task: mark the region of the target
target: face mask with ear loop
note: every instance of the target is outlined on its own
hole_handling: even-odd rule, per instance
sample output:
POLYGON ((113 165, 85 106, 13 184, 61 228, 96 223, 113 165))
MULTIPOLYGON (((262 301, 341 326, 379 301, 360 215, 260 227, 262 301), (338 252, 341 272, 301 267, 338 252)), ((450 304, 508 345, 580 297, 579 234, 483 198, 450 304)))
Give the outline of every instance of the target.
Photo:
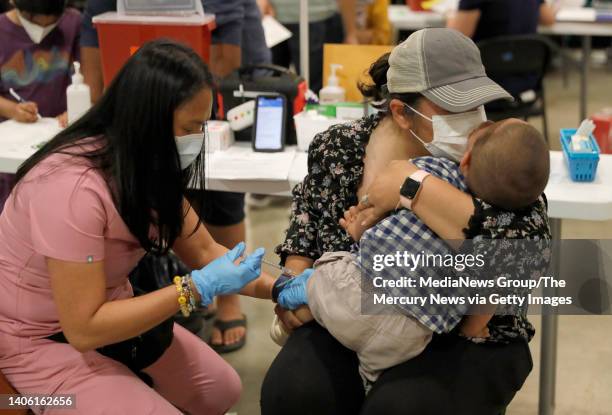
POLYGON ((49 33, 53 31, 58 24, 58 22, 52 24, 44 27, 37 24, 31 22, 21 15, 21 14, 17 9, 17 14, 20 21, 24 29, 30 38, 35 44, 39 44, 49 33))
POLYGON ((447 158, 456 162, 460 161, 467 149, 469 134, 481 124, 487 120, 484 106, 480 106, 477 110, 458 114, 446 115, 434 115, 431 119, 408 105, 403 104, 413 112, 432 123, 433 127, 433 138, 431 142, 424 142, 411 128, 410 131, 415 138, 420 141, 428 152, 435 157, 442 157, 447 158))
POLYGON ((175 139, 178 153, 180 157, 180 165, 182 170, 184 170, 190 166, 202 152, 205 135, 205 131, 198 133, 190 134, 182 136, 176 136, 175 139))

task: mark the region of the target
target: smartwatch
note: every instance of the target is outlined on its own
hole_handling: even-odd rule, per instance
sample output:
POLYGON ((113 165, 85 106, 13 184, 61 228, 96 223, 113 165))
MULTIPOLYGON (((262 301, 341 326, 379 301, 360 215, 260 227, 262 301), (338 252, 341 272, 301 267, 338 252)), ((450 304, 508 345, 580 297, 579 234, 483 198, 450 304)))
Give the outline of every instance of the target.
POLYGON ((416 199, 421 188, 422 182, 431 174, 427 172, 422 170, 418 170, 409 176, 404 182, 400 189, 400 204, 408 209, 411 209, 412 204, 416 199))

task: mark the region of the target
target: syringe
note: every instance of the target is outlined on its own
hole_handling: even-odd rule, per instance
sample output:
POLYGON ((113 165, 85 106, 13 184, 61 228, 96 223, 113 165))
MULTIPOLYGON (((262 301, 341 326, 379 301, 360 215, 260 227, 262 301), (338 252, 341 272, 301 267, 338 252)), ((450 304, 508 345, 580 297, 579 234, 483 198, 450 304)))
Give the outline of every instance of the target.
POLYGON ((295 273, 291 270, 285 267, 284 267, 262 258, 262 263, 263 263, 279 270, 284 274, 287 275, 291 276, 295 276, 295 273))
MULTIPOLYGON (((280 270, 282 274, 288 275, 291 276, 296 276, 295 272, 291 270, 288 268, 284 267, 272 262, 267 260, 264 258, 262 258, 262 263, 263 263, 276 269, 280 270)), ((245 259, 245 255, 241 255, 241 259, 245 259)))

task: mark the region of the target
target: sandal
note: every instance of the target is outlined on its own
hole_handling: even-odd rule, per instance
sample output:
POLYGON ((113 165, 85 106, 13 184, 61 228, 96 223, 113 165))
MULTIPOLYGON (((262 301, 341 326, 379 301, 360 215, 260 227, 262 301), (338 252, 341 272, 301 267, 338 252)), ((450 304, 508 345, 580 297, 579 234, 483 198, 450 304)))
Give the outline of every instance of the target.
MULTIPOLYGON (((216 319, 212 326, 218 329, 221 333, 222 338, 224 337, 224 333, 228 330, 238 327, 244 327, 246 330, 247 324, 247 318, 243 313, 243 318, 226 321, 216 319)), ((221 354, 232 352, 241 349, 246 343, 246 333, 238 342, 229 345, 223 344, 214 344, 210 343, 210 347, 218 353, 221 354)))
POLYGON ((209 306, 209 307, 204 308, 199 310, 201 315, 204 320, 210 320, 210 319, 215 317, 217 312, 217 308, 209 306))

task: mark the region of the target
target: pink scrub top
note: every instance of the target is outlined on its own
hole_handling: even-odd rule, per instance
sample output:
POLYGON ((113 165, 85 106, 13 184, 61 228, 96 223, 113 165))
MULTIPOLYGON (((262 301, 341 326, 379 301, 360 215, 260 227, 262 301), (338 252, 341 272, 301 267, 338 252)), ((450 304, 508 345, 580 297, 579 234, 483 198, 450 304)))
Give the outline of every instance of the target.
POLYGON ((20 354, 19 340, 42 338, 61 330, 56 306, 53 297, 45 258, 84 263, 104 260, 106 277, 106 294, 108 301, 133 296, 128 275, 145 253, 136 238, 132 235, 116 209, 108 186, 99 171, 92 168, 86 159, 56 154, 50 156, 31 170, 12 192, 0 217, 0 341, 0 369, 3 365, 3 358, 20 354))

